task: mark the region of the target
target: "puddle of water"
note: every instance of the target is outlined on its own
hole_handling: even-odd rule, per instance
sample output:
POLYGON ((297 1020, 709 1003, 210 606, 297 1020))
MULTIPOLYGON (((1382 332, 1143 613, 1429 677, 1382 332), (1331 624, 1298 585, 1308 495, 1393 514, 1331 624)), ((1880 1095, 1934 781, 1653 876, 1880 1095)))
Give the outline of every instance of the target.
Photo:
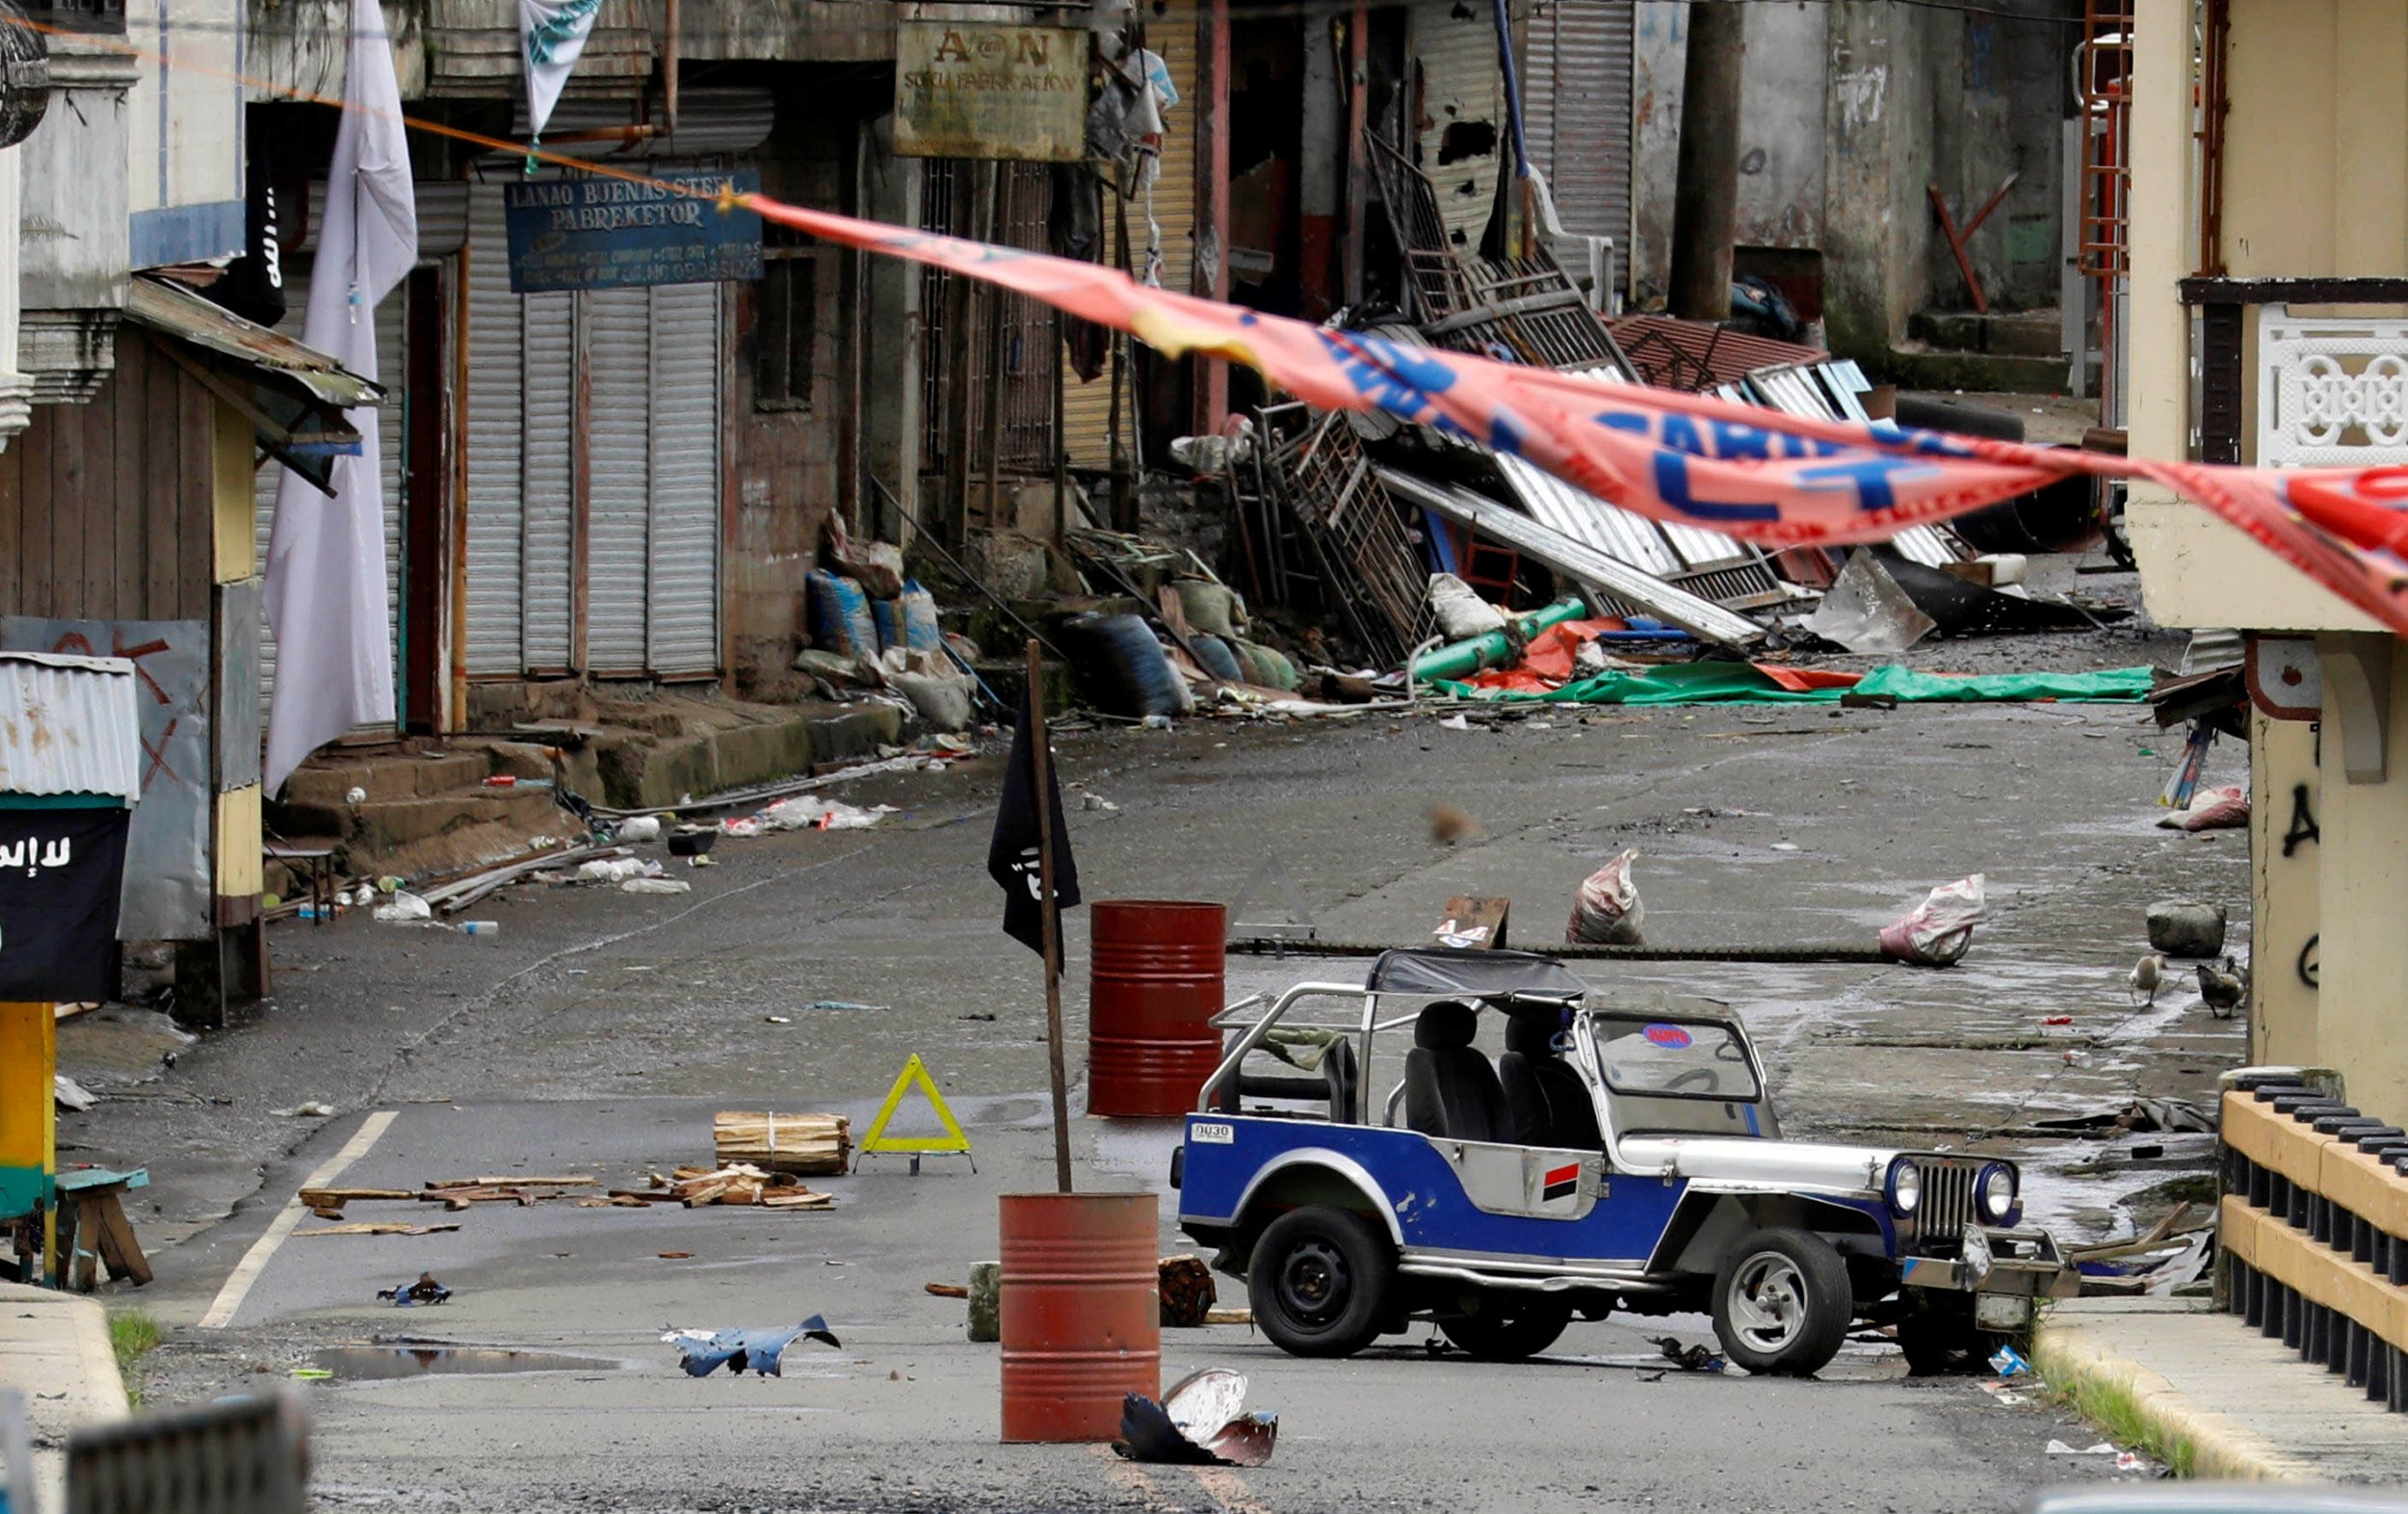
POLYGON ((323 1349, 313 1354, 312 1365, 338 1381, 376 1381, 432 1375, 516 1373, 549 1371, 613 1371, 621 1366, 615 1360, 515 1349, 411 1344, 381 1345, 353 1345, 323 1349))

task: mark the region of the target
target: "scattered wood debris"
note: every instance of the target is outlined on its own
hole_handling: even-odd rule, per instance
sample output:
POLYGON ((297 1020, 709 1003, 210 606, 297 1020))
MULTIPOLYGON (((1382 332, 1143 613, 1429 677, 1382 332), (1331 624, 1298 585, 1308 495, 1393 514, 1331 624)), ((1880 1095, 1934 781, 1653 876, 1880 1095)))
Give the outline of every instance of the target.
POLYGON ((948 1298, 967 1299, 971 1294, 967 1286, 931 1282, 924 1285, 924 1291, 929 1295, 948 1298))
POLYGON ((472 1178, 430 1180, 424 1185, 428 1190, 445 1189, 499 1188, 521 1188, 593 1187, 598 1181, 591 1176, 482 1176, 472 1178))
POLYGON ((301 1203, 316 1208, 338 1208, 350 1202, 408 1201, 418 1198, 417 1191, 408 1189, 355 1188, 302 1188, 298 1194, 301 1203))
POLYGON ((781 1209, 824 1209, 834 1207, 834 1195, 808 1190, 792 1173, 772 1173, 749 1163, 733 1163, 717 1169, 678 1166, 667 1178, 656 1173, 650 1175, 651 1191, 665 1200, 675 1200, 690 1209, 713 1205, 755 1206, 781 1209))
POLYGON ((720 1111, 714 1118, 715 1158, 722 1167, 746 1163, 772 1172, 804 1175, 840 1175, 848 1169, 852 1149, 849 1116, 824 1113, 789 1114, 743 1111, 720 1111))
POLYGON ((1218 1324, 1252 1324, 1250 1307, 1234 1307, 1208 1309, 1203 1322, 1208 1325, 1218 1324))
POLYGON ((421 1225, 399 1222, 353 1222, 312 1230, 298 1230, 292 1233, 298 1238, 358 1235, 390 1235, 418 1236, 458 1231, 462 1228, 460 1224, 453 1222, 421 1225))

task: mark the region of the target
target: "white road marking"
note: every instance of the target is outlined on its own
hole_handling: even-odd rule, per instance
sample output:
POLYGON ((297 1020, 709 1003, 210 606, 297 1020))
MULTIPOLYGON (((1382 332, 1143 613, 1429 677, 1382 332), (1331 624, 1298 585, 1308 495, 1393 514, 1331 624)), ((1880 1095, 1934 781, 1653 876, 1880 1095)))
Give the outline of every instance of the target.
MULTIPOLYGON (((199 1320, 199 1328, 216 1329, 227 1326, 274 1255, 308 1210, 296 1193, 230 1274, 206 1315, 199 1320)), ((330 1187, 338 1176, 364 1156, 397 1117, 398 1110, 381 1110, 371 1113, 349 1142, 303 1182, 302 1188, 330 1187)))

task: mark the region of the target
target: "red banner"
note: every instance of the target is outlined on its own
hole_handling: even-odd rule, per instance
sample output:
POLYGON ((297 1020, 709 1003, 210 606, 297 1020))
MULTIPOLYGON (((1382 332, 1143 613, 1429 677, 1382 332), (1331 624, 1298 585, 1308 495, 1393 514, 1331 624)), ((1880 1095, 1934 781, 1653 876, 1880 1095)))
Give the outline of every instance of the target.
POLYGON ((2339 596, 2401 634, 2408 635, 2408 468, 2276 470, 2125 458, 1881 426, 1821 422, 1706 397, 1422 349, 1148 287, 1101 266, 865 222, 754 196, 737 201, 774 221, 840 244, 934 265, 1019 292, 1082 318, 1129 332, 1169 355, 1201 352, 1252 366, 1286 392, 1320 408, 1383 411, 1516 454, 1588 492, 1644 515, 1710 528, 1770 547, 1882 540, 1916 523, 1947 519, 2078 473, 2155 481, 2206 507, 2339 596))

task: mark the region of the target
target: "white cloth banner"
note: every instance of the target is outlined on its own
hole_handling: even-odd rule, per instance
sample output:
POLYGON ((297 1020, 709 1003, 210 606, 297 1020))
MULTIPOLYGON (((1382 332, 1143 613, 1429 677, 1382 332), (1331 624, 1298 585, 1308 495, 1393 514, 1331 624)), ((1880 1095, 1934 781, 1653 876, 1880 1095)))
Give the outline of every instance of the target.
MULTIPOLYGON (((279 653, 263 778, 271 796, 309 753, 363 721, 392 721, 395 715, 393 651, 388 611, 378 412, 369 405, 345 412, 361 436, 360 454, 332 458, 331 499, 288 471, 279 485, 263 594, 279 653)), ((346 370, 373 380, 380 378, 374 310, 417 261, 414 193, 391 45, 379 0, 353 0, 346 90, 302 331, 303 343, 335 357, 346 370)))
POLYGON ((595 22, 600 0, 518 0, 528 89, 531 135, 540 135, 595 22))

